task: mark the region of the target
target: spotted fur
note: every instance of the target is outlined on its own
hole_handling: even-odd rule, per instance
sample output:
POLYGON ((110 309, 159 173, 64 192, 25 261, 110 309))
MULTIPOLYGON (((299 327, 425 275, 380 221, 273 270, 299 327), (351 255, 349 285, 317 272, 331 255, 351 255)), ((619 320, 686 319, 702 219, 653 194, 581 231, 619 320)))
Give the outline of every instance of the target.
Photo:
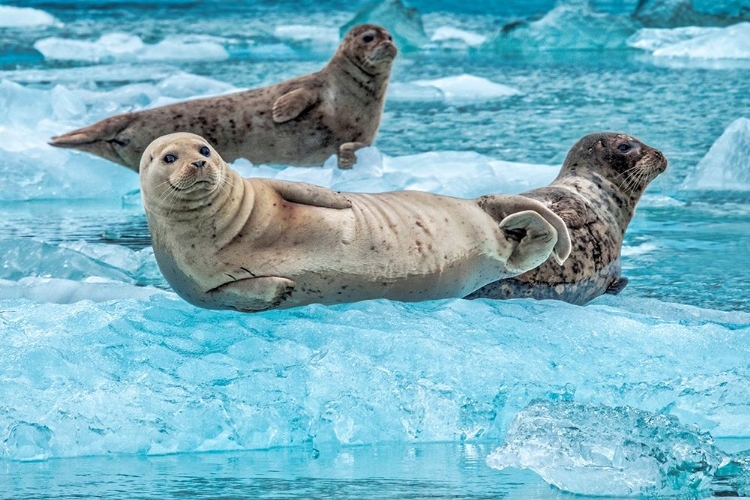
POLYGON ((466 297, 502 299, 517 298, 556 299, 576 304, 584 304, 604 293, 619 293, 628 281, 621 277, 620 253, 625 232, 641 196, 648 184, 666 168, 668 162, 661 152, 627 135, 612 133, 599 133, 586 136, 576 143, 570 151, 557 178, 548 186, 526 192, 521 195, 541 201, 561 217, 569 228, 573 248, 570 257, 562 264, 549 260, 537 268, 516 277, 490 283, 466 297))

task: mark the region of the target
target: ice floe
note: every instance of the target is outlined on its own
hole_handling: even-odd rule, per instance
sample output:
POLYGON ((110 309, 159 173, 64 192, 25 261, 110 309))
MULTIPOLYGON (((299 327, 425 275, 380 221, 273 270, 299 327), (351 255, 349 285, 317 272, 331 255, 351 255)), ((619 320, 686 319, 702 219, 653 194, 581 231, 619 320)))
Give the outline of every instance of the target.
POLYGON ((294 43, 305 44, 321 48, 334 49, 340 43, 339 30, 336 28, 330 28, 313 25, 283 25, 275 27, 273 34, 276 38, 294 43))
POLYGON ((431 42, 441 43, 460 42, 466 46, 473 47, 477 47, 486 42, 487 38, 486 36, 470 31, 448 26, 441 26, 434 31, 430 39, 431 42))
POLYGON ((12 7, 13 6, 0 5, 0 28, 19 28, 42 27, 54 25, 62 25, 55 17, 44 11, 32 8, 12 7))
POLYGON ((236 90, 233 86, 212 79, 180 72, 158 82, 126 85, 110 91, 69 88, 59 84, 51 89, 30 88, 7 80, 0 81, 0 115, 5 118, 0 127, 0 149, 5 157, 0 169, 5 181, 0 188, 0 200, 56 199, 67 198, 100 198, 119 197, 138 188, 138 177, 122 167, 88 154, 49 147, 47 141, 53 136, 118 113, 174 102, 178 100, 206 95, 214 95, 236 90))
POLYGON ((499 469, 510 467, 531 469, 549 483, 566 492, 583 495, 606 496, 647 496, 652 497, 709 494, 713 492, 743 496, 750 493, 750 469, 746 469, 742 459, 733 463, 731 457, 717 448, 709 434, 703 433, 695 426, 682 425, 675 417, 625 406, 615 407, 559 401, 536 401, 521 411, 511 425, 504 444, 487 457, 487 465, 499 469))
POLYGON ((42 278, 29 277, 14 281, 0 279, 0 301, 23 299, 38 303, 59 304, 70 304, 83 301, 100 302, 131 299, 136 300, 146 300, 155 295, 175 295, 157 288, 129 285, 118 281, 114 281, 98 278, 86 278, 82 280, 73 280, 53 278, 42 278))
POLYGON ((690 190, 730 190, 745 191, 750 190, 750 119, 742 117, 736 120, 729 125, 724 132, 714 143, 692 172, 688 176, 681 187, 690 190))
POLYGON ((37 41, 33 46, 49 60, 84 61, 93 62, 134 61, 152 61, 223 60, 229 58, 229 54, 222 44, 221 38, 200 35, 190 36, 170 36, 155 44, 146 44, 137 36, 124 33, 112 33, 103 35, 96 41, 67 39, 57 37, 47 38, 37 41))
POLYGON ((390 85, 389 98, 398 101, 442 101, 450 103, 464 103, 493 101, 523 94, 518 89, 491 81, 487 79, 467 74, 430 80, 420 80, 404 83, 397 82, 390 85))
MULTIPOLYGON (((640 300, 635 303, 642 310, 630 311, 631 302, 581 307, 555 302, 454 300, 409 304, 379 300, 332 307, 313 306, 253 315, 196 309, 166 292, 91 279, 78 283, 35 278, 17 283, 2 283, 4 301, 0 299, 0 398, 6 411, 0 412, 0 457, 17 460, 118 453, 149 454, 265 448, 276 446, 501 439, 515 415, 534 399, 583 401, 610 406, 628 405, 678 416, 682 425, 697 423, 714 435, 748 436, 750 425, 750 372, 748 367, 750 314, 728 313, 640 300)), ((631 424, 626 415, 615 415, 601 423, 613 434, 631 424)))
POLYGON ((655 57, 664 57, 698 59, 750 59, 750 23, 742 23, 722 28, 709 28, 691 27, 668 29, 643 29, 628 39, 628 45, 652 52, 655 57))

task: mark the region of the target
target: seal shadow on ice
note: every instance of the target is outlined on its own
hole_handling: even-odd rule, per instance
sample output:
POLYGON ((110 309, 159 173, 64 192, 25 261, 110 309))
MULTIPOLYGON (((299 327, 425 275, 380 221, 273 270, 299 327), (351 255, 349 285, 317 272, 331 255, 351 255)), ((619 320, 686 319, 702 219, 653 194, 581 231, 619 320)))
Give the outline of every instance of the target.
POLYGON ((245 158, 256 164, 280 164, 298 166, 320 166, 330 155, 337 154, 339 168, 351 168, 356 161, 355 150, 371 145, 379 128, 392 66, 397 50, 388 31, 376 25, 364 24, 353 27, 346 35, 329 63, 320 71, 270 86, 227 95, 178 103, 152 109, 113 116, 90 126, 53 138, 50 145, 85 151, 138 171, 141 157, 147 146, 158 137, 177 132, 192 132, 207 138, 221 153, 226 162, 245 158))
POLYGON ((380 194, 340 193, 309 184, 256 178, 248 179, 231 170, 204 138, 193 134, 178 133, 158 138, 146 149, 140 166, 141 188, 157 264, 172 288, 187 301, 201 307, 252 312, 314 303, 331 304, 381 298, 404 301, 416 301, 461 297, 494 280, 515 276, 539 265, 551 256, 561 264, 572 250, 568 231, 562 219, 539 201, 521 196, 485 196, 472 200, 415 191, 400 191, 380 194))
POLYGON ((667 168, 667 160, 661 152, 627 135, 616 133, 598 133, 586 136, 577 142, 569 152, 558 176, 550 185, 522 193, 522 196, 541 201, 564 220, 570 232, 573 248, 570 258, 563 263, 548 261, 535 269, 513 278, 496 281, 468 295, 469 299, 482 298, 506 299, 514 298, 557 299, 581 305, 604 293, 617 294, 626 287, 628 279, 621 276, 620 254, 625 232, 634 214, 636 205, 648 184, 667 168))

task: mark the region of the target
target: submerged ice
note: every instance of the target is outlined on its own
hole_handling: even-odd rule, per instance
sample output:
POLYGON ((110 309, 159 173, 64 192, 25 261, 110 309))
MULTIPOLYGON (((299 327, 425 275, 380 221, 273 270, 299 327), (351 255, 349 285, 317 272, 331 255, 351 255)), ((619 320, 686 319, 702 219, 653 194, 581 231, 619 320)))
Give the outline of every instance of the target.
POLYGON ((611 407, 597 404, 584 404, 565 401, 535 401, 521 411, 510 426, 504 444, 487 456, 487 465, 499 469, 510 467, 531 469, 549 483, 564 491, 584 495, 607 496, 673 496, 712 492, 726 496, 743 496, 750 493, 750 469, 741 457, 736 460, 717 448, 708 433, 701 433, 697 426, 683 425, 673 416, 645 411, 626 406, 611 407))

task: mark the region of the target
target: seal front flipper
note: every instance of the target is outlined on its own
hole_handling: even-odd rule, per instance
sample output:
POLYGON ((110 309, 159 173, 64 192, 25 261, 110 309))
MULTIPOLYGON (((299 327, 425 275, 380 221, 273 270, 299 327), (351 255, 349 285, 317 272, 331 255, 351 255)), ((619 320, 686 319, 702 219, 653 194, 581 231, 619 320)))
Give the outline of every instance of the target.
POLYGON ((622 292, 629 282, 628 278, 622 277, 614 280, 609 286, 605 292, 607 294, 617 295, 622 292))
POLYGON ((205 293, 214 308, 233 309, 244 312, 257 312, 278 307, 292 295, 295 287, 295 282, 289 279, 280 277, 258 277, 230 281, 205 293))
POLYGON ((304 88, 298 88, 282 95, 274 102, 272 112, 274 122, 279 123, 283 123, 292 120, 300 115, 307 109, 316 103, 319 99, 318 93, 304 88))
POLYGON ((56 147, 75 149, 88 152, 138 171, 138 164, 132 165, 117 151, 128 147, 130 140, 124 132, 137 119, 134 113, 127 113, 102 120, 90 126, 72 131, 63 135, 52 138, 49 144, 56 147))
POLYGON ((352 204, 344 195, 326 188, 306 183, 264 179, 263 182, 270 186, 285 200, 290 202, 324 208, 339 209, 346 209, 351 208, 352 204))

